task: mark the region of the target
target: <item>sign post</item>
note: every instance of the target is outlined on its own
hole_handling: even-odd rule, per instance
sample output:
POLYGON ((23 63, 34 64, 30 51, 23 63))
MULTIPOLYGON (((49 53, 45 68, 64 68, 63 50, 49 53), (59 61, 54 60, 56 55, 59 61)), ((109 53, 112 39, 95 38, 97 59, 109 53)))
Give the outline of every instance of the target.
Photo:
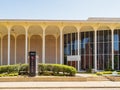
POLYGON ((29 53, 29 75, 32 76, 36 76, 36 52, 32 51, 30 52, 29 53))

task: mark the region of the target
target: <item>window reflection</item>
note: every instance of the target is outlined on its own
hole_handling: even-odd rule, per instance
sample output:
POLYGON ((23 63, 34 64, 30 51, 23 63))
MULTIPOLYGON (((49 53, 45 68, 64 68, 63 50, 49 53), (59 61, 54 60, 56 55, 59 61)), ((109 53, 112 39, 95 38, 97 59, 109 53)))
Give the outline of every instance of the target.
POLYGON ((97 32, 97 66, 98 70, 110 70, 111 69, 111 65, 112 61, 111 63, 111 58, 108 58, 112 56, 111 53, 112 55, 111 47, 112 49, 111 42, 111 30, 100 30, 98 31, 97 32))
POLYGON ((94 31, 90 31, 86 32, 80 32, 81 44, 81 68, 82 70, 86 70, 92 68, 93 68, 94 64, 93 62, 94 60, 93 55, 94 57, 93 53, 94 55, 94 31))
POLYGON ((120 70, 120 29, 115 29, 114 32, 114 66, 115 70, 120 70))
MULTIPOLYGON (((78 42, 77 44, 78 40, 77 41, 78 37, 77 39, 77 33, 67 33, 69 34, 64 34, 64 58, 65 56, 64 61, 64 63, 67 64, 67 60, 66 59, 67 59, 67 55, 77 55, 77 50, 78 52, 77 48, 78 50, 78 44, 77 46, 78 42)), ((71 63, 70 61, 69 63, 71 63)))

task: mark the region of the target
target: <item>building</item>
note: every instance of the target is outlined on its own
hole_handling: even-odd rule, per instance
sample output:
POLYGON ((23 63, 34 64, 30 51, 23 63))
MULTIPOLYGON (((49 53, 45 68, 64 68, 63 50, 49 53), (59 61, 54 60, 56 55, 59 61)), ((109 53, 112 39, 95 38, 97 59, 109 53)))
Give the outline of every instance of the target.
POLYGON ((87 20, 9 20, 5 20, 0 19, 0 65, 6 65, 24 63, 28 63, 28 52, 31 51, 36 51, 39 58, 39 63, 52 63, 65 64, 73 66, 79 71, 85 71, 93 68, 96 70, 106 70, 111 69, 120 70, 120 22, 120 18, 90 18, 87 20), (67 58, 69 57, 70 59, 67 58))

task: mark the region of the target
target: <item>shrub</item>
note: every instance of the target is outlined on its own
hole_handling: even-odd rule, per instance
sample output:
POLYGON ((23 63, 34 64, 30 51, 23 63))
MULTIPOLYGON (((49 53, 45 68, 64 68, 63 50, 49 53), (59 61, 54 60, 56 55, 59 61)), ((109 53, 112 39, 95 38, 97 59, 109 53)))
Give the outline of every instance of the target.
POLYGON ((0 66, 0 73, 7 73, 8 72, 8 68, 7 65, 2 65, 4 66, 0 66))
POLYGON ((38 69, 39 73, 43 73, 48 70, 47 69, 47 68, 45 64, 38 64, 38 69))
POLYGON ((52 68, 53 74, 60 74, 58 73, 62 72, 62 70, 63 66, 58 64, 53 64, 52 67, 53 65, 53 70, 52 68))
POLYGON ((19 75, 28 75, 28 64, 20 64, 19 69, 19 73, 18 71, 19 75))
POLYGON ((4 66, 0 66, 0 73, 7 73, 18 72, 18 65, 2 65, 4 66))
POLYGON ((38 71, 40 75, 44 75, 45 73, 45 76, 47 72, 47 75, 54 75, 57 76, 55 75, 61 76, 65 76, 63 75, 70 76, 74 76, 76 73, 77 72, 75 68, 71 66, 64 65, 56 64, 39 64, 38 67, 38 71))
MULTIPOLYGON (((77 72, 75 68, 71 66, 64 65, 58 64, 38 64, 38 73, 41 75, 48 75, 63 76, 74 76, 76 73, 77 72)), ((29 70, 28 64, 19 64, 15 65, 8 65, 0 66, 0 77, 3 76, 17 76, 18 74, 21 75, 28 75, 28 68, 29 70)))
MULTIPOLYGON (((100 71, 102 72, 98 72, 95 74, 99 75, 110 74, 112 74, 113 71, 100 71)), ((119 71, 118 74, 120 74, 119 71)))
POLYGON ((18 65, 9 65, 8 67, 7 65, 8 73, 17 72, 18 72, 18 65))

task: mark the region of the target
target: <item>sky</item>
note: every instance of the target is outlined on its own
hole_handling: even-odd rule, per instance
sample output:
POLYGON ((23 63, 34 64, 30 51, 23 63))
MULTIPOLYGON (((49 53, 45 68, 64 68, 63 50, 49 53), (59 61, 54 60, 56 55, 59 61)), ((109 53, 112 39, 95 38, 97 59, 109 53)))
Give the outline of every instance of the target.
POLYGON ((106 17, 110 18, 112 17, 119 18, 120 16, 120 0, 0 0, 0 19, 35 19, 52 20, 85 20, 89 18, 90 17, 106 17))

